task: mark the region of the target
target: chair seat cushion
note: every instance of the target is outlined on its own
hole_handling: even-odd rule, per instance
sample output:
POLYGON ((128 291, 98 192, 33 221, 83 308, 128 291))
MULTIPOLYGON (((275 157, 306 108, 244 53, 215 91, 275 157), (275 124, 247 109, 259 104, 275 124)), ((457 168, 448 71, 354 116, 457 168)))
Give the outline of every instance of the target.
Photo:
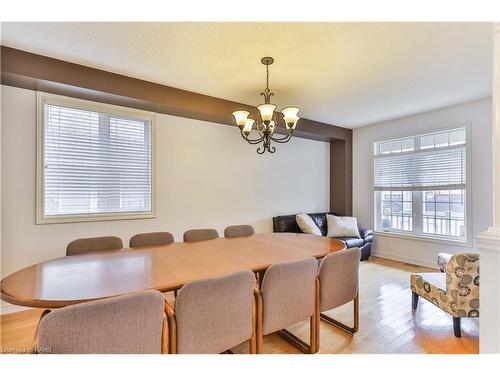
POLYGON ((362 247, 365 243, 365 241, 363 239, 354 237, 336 237, 336 239, 338 239, 344 242, 345 243, 347 248, 358 247, 362 247))

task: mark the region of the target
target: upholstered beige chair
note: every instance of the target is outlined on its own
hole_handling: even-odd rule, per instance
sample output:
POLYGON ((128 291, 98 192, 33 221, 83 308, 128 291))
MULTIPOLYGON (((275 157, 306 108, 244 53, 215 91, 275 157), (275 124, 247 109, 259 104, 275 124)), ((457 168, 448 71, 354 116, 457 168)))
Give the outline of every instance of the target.
POLYGON ((138 248, 160 246, 164 246, 169 245, 175 242, 174 238, 172 234, 168 232, 153 232, 149 233, 143 233, 137 234, 132 237, 129 242, 129 248, 138 248))
POLYGON ((412 274, 410 280, 412 295, 412 305, 413 309, 417 309, 419 296, 424 298, 451 315, 453 319, 454 333, 456 337, 461 337, 461 318, 466 317, 479 317, 479 254, 469 253, 459 253, 452 256, 447 264, 446 273, 426 273, 412 274))
POLYGON ((270 266, 265 273, 260 291, 256 296, 257 300, 257 353, 262 353, 263 336, 275 332, 305 353, 316 353, 319 348, 319 282, 317 278, 317 262, 315 258, 308 258, 301 260, 281 263, 270 266), (284 328, 310 318, 310 344, 306 343, 284 328))
POLYGON ((78 239, 71 242, 67 245, 66 254, 67 256, 71 255, 75 255, 88 252, 95 251, 114 250, 123 248, 123 244, 121 239, 117 237, 111 236, 103 236, 105 237, 86 238, 78 239))
POLYGON ((219 235, 216 229, 192 229, 187 231, 186 231, 183 236, 183 241, 186 242, 193 242, 209 240, 219 238, 219 235))
POLYGON ((349 333, 354 333, 358 331, 359 325, 359 296, 358 292, 359 286, 359 266, 361 254, 359 247, 348 249, 332 253, 323 258, 319 267, 318 275, 320 283, 320 319, 341 329, 349 333), (353 327, 350 327, 334 319, 323 313, 341 306, 351 301, 354 301, 354 306, 353 327))
POLYGON ((255 232, 254 228, 250 225, 236 225, 234 226, 229 226, 225 228, 224 233, 224 237, 228 238, 241 237, 247 237, 252 235, 256 233, 255 232))
POLYGON ((68 354, 107 354, 116 353, 127 354, 168 353, 168 326, 166 318, 164 297, 159 291, 142 291, 107 299, 78 304, 52 311, 42 317, 37 330, 36 345, 39 353, 68 354))
POLYGON ((251 271, 242 271, 233 274, 191 282, 183 286, 178 292, 174 308, 167 303, 167 314, 169 319, 170 335, 170 353, 211 354, 224 352, 248 340, 251 354, 256 352, 255 332, 254 275, 251 271))

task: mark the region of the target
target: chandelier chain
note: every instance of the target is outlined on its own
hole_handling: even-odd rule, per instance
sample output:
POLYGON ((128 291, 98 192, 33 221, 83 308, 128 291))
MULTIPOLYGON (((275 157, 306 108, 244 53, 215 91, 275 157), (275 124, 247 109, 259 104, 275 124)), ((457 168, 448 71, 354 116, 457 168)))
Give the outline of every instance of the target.
POLYGON ((269 92, 269 65, 266 65, 266 87, 269 92))

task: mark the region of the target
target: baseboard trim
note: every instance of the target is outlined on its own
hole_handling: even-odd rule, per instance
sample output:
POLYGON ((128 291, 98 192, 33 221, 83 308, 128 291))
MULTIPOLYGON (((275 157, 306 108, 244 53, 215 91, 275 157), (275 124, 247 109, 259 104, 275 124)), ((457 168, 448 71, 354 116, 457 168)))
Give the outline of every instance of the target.
POLYGON ((0 307, 0 315, 4 315, 14 313, 23 311, 31 309, 30 307, 20 306, 11 304, 4 302, 3 301, 0 307))
POLYGON ((436 263, 432 262, 430 262, 418 259, 410 258, 393 254, 387 253, 386 252, 374 251, 372 249, 372 255, 376 257, 392 260, 410 264, 414 265, 427 267, 429 268, 438 269, 436 263))

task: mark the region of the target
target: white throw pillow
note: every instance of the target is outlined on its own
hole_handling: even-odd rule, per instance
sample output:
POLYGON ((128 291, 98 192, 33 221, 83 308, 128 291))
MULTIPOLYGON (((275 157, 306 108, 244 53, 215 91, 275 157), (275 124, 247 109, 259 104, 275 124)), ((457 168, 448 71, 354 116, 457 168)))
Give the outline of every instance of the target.
POLYGON ((341 217, 333 215, 328 214, 326 215, 327 221, 327 225, 328 229, 327 233, 327 237, 355 237, 360 238, 359 229, 358 231, 357 221, 356 217, 341 217))
POLYGON ((322 232, 321 231, 312 218, 308 215, 304 213, 301 213, 296 215, 296 221, 299 227, 302 231, 304 233, 309 234, 313 234, 318 236, 322 236, 322 232))

